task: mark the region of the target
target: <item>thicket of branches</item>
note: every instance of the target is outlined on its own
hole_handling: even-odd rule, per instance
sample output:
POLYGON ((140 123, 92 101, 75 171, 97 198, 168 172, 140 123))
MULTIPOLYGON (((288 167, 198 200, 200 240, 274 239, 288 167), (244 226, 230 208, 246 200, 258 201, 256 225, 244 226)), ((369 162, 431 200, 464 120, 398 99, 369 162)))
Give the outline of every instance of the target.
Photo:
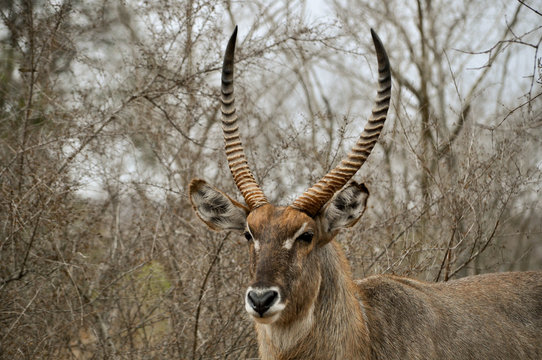
POLYGON ((368 116, 375 90, 375 61, 368 27, 374 27, 388 48, 394 75, 392 107, 381 141, 356 179, 365 181, 371 192, 370 207, 356 228, 338 235, 358 276, 391 272, 437 282, 475 273, 542 268, 541 178, 542 86, 542 9, 535 2, 447 1, 420 0, 416 2, 344 0, 314 8, 309 2, 243 2, 192 0, 177 2, 102 2, 15 0, 0 3, 0 355, 1 359, 138 358, 174 359, 257 358, 254 331, 243 310, 243 293, 248 280, 246 243, 237 233, 212 233, 195 218, 186 195, 187 184, 194 177, 203 177, 232 196, 239 197, 225 163, 219 119, 219 72, 223 50, 234 24, 240 24, 236 68, 236 92, 245 147, 255 175, 272 202, 286 204, 330 169, 353 143, 368 116))

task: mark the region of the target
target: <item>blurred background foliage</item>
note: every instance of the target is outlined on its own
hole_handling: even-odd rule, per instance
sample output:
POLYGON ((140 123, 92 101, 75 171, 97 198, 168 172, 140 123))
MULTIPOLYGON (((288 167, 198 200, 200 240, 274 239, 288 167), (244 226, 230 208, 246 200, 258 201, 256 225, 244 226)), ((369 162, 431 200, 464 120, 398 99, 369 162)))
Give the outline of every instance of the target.
POLYGON ((337 236, 347 251, 356 278, 378 273, 393 273, 430 281, 442 281, 478 273, 542 268, 541 175, 542 87, 542 8, 533 1, 397 1, 336 0, 331 2, 210 0, 152 1, 11 0, 0 2, 0 355, 4 359, 222 359, 257 358, 254 330, 244 313, 242 297, 248 278, 246 244, 237 233, 212 233, 195 218, 185 192, 191 178, 201 177, 239 199, 225 162, 219 118, 219 72, 224 46, 235 24, 240 26, 236 59, 236 91, 244 144, 255 176, 272 202, 285 205, 337 163, 354 142, 366 121, 375 94, 376 64, 368 28, 376 29, 388 49, 394 74, 392 108, 379 144, 356 178, 367 183, 371 193, 368 211, 356 227, 337 236))

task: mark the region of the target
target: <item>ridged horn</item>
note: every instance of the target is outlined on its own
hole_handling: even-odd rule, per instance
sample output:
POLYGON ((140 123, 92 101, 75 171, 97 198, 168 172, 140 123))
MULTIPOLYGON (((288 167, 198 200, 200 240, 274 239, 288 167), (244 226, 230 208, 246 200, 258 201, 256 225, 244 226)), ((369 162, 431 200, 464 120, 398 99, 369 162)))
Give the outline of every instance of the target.
POLYGON ((388 57, 384 47, 378 35, 371 28, 371 32, 377 56, 379 76, 376 100, 372 110, 372 114, 358 140, 352 148, 346 158, 342 160, 340 164, 332 170, 293 202, 292 207, 305 212, 311 216, 315 216, 325 203, 329 201, 335 193, 343 187, 361 167, 371 152, 382 130, 388 112, 391 96, 391 71, 388 57))
POLYGON ((268 203, 267 199, 258 185, 249 167, 239 134, 238 119, 236 114, 234 90, 233 80, 234 76, 234 58, 237 30, 237 25, 227 45, 223 63, 221 83, 221 98, 222 126, 225 143, 225 148, 228 164, 236 185, 242 194, 246 203, 251 210, 268 203))

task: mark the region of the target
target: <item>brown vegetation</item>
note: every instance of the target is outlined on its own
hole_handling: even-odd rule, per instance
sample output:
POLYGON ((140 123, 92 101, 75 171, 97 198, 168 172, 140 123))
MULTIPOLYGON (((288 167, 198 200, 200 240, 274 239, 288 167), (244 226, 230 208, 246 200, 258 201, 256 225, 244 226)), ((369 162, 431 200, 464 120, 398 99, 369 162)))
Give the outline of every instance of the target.
POLYGON ((377 273, 405 275, 438 282, 478 273, 542 268, 540 186, 541 182, 540 23, 542 9, 522 0, 499 9, 493 2, 461 1, 377 2, 346 0, 333 2, 334 19, 311 16, 309 2, 280 3, 212 1, 95 3, 70 1, 17 0, 0 3, 0 357, 8 359, 110 358, 203 359, 257 357, 255 333, 243 307, 247 260, 245 240, 234 234, 216 234, 202 227, 191 211, 186 191, 191 177, 203 177, 229 194, 237 194, 224 158, 219 116, 219 72, 224 42, 236 22, 240 25, 236 72, 237 98, 247 155, 259 183, 271 202, 287 203, 329 170, 352 144, 370 111, 375 73, 368 32, 372 25, 387 45, 395 79, 390 118, 379 143, 358 177, 367 183, 372 196, 367 212, 355 228, 338 235, 357 278, 377 273))

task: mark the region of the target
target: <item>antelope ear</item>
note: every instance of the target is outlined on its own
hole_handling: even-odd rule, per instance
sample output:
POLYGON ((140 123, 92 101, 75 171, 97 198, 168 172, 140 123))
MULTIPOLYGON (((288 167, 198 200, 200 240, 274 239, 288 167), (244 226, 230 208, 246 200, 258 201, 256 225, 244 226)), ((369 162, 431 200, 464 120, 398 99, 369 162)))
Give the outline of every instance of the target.
POLYGON ((246 218, 250 210, 245 206, 232 199, 221 191, 207 184, 204 180, 198 179, 193 179, 189 185, 189 197, 195 212, 200 219, 213 230, 235 230, 244 231, 246 224, 246 218))
POLYGON ((341 229, 353 226, 362 216, 366 209, 366 205, 369 194, 367 187, 363 184, 352 182, 335 195, 324 207, 320 212, 317 219, 321 221, 324 229, 328 233, 332 233, 341 229))

